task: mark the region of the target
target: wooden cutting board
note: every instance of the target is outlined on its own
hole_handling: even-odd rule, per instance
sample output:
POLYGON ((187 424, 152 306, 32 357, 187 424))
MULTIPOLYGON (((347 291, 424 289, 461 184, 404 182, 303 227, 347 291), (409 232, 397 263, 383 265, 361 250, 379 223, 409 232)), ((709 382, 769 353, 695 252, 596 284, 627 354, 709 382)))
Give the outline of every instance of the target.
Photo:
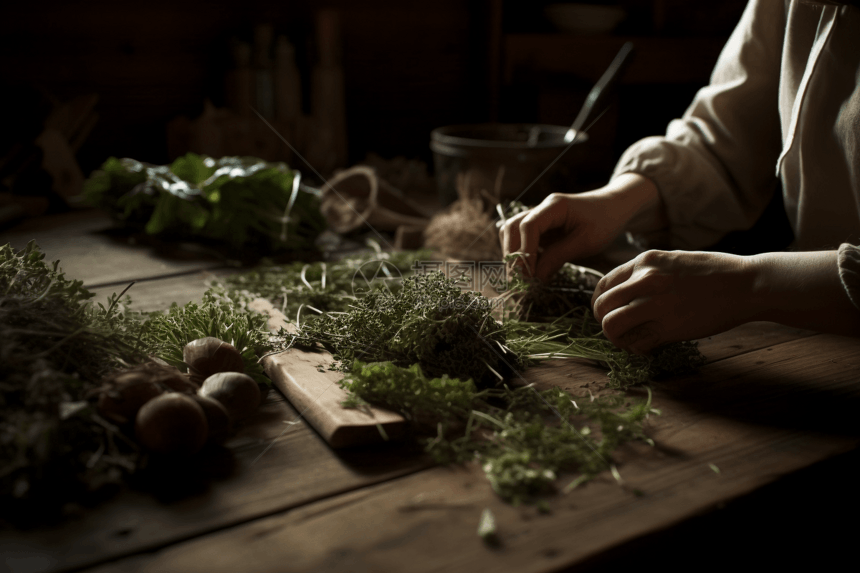
MULTIPOLYGON (((368 410, 342 407, 341 403, 347 398, 347 393, 337 384, 343 377, 343 373, 328 369, 334 360, 330 353, 323 351, 315 352, 292 348, 287 351, 264 358, 262 364, 266 373, 299 413, 325 440, 333 449, 377 443, 385 441, 380 426, 389 440, 397 440, 405 435, 407 428, 406 420, 398 414, 387 409, 372 407, 368 410)), ((269 316, 269 329, 276 330, 282 327, 292 332, 295 328, 280 311, 275 308, 266 299, 256 299, 248 307, 269 316)))

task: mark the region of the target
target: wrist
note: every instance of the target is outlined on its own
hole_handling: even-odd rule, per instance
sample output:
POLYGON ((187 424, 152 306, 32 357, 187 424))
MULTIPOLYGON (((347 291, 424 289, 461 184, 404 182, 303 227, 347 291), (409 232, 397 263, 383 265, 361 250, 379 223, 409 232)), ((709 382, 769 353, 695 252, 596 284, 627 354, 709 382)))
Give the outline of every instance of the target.
POLYGON ((744 271, 749 278, 749 295, 745 301, 747 308, 747 316, 749 321, 775 321, 775 310, 781 305, 773 297, 778 294, 773 292, 773 287, 775 279, 775 262, 769 253, 742 257, 743 261, 744 271))
POLYGON ((646 232, 658 230, 666 227, 667 223, 664 206, 657 186, 649 177, 636 173, 624 173, 614 178, 603 190, 622 223, 619 229, 635 232, 646 232))
POLYGON ((817 251, 813 252, 782 252, 766 253, 749 257, 751 266, 755 269, 755 290, 751 298, 757 309, 753 320, 767 320, 791 326, 841 334, 860 335, 860 314, 851 302, 839 277, 836 251, 817 251))

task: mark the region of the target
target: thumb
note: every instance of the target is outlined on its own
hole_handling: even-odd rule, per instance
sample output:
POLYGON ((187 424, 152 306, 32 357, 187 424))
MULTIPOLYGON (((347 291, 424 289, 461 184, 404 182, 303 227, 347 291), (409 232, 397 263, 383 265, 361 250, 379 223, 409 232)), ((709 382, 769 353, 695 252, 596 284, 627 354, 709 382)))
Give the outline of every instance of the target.
POLYGON ((560 241, 546 247, 539 255, 536 262, 534 276, 544 282, 548 280, 567 262, 575 258, 575 254, 571 250, 571 246, 569 241, 560 241))

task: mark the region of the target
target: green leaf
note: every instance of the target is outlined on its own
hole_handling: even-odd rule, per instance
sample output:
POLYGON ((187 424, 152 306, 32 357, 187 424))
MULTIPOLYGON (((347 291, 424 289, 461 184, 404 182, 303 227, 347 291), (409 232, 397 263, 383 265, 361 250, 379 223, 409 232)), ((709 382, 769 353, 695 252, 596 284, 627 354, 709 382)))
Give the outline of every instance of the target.
POLYGON ((173 173, 180 178, 196 186, 210 177, 215 171, 215 161, 193 153, 187 153, 186 155, 178 158, 171 164, 170 168, 173 173))

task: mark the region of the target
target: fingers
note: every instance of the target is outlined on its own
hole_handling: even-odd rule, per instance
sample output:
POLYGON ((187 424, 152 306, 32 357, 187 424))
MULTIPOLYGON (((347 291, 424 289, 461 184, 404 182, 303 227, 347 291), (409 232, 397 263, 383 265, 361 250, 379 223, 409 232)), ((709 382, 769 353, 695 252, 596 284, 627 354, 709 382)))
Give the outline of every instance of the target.
MULTIPOLYGON (((594 310, 598 299, 605 293, 622 283, 626 282, 632 275, 635 268, 636 260, 634 259, 612 270, 601 278, 595 288, 592 298, 592 307, 594 310)), ((601 321, 602 315, 599 319, 595 310, 595 318, 601 321)))
POLYGON ((525 258, 519 261, 525 268, 526 273, 533 276, 536 268, 539 247, 544 247, 541 243, 542 236, 549 230, 566 226, 567 210, 560 196, 553 194, 548 197, 538 206, 528 211, 517 215, 509 219, 502 227, 499 232, 500 239, 504 255, 519 251, 525 254, 525 258))
POLYGON ((548 281, 563 265, 574 257, 572 253, 575 246, 575 240, 565 240, 550 245, 544 248, 536 262, 534 276, 542 281, 548 281))
POLYGON ((595 319, 600 323, 606 337, 618 347, 639 354, 646 354, 663 342, 665 328, 661 320, 661 307, 669 278, 657 272, 649 263, 656 255, 642 255, 631 261, 614 269, 599 281, 592 296, 592 306, 595 319))
POLYGON ((643 355, 648 353, 663 342, 663 325, 659 320, 652 316, 653 309, 647 299, 636 299, 630 303, 614 310, 606 315, 602 322, 603 331, 607 338, 618 347, 632 353, 643 355))
POLYGON ((526 263, 528 270, 534 275, 536 268, 536 262, 541 235, 552 229, 565 226, 566 220, 566 209, 559 206, 554 195, 550 196, 534 209, 528 212, 519 223, 519 230, 520 250, 527 254, 526 263))
POLYGON ((499 231, 499 235, 503 251, 503 256, 518 251, 520 247, 519 226, 520 221, 528 214, 524 212, 508 219, 499 231))

